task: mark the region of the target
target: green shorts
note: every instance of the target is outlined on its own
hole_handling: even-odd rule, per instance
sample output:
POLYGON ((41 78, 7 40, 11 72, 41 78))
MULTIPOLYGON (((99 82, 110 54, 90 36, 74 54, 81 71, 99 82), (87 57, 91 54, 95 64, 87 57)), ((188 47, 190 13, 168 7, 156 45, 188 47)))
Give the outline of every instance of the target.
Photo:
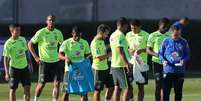
POLYGON ((54 80, 58 81, 62 81, 62 74, 63 74, 61 66, 60 67, 59 62, 52 63, 48 63, 44 62, 41 61, 39 65, 39 73, 38 82, 40 83, 53 82, 54 80))
POLYGON ((29 67, 27 67, 23 69, 18 69, 11 67, 9 70, 10 74, 10 78, 9 83, 10 89, 17 89, 18 87, 18 85, 21 81, 22 85, 23 86, 30 86, 31 84, 30 76, 30 72, 28 68, 29 67))
POLYGON ((133 85, 131 85, 133 80, 133 76, 131 75, 130 77, 127 73, 127 71, 125 67, 117 68, 114 67, 112 68, 111 69, 114 82, 115 87, 116 86, 119 86, 120 88, 125 89, 131 86, 133 85))
POLYGON ((113 81, 112 74, 110 74, 110 69, 106 69, 108 70, 95 70, 95 76, 94 74, 95 78, 94 76, 95 82, 95 90, 100 91, 104 89, 104 87, 105 85, 107 89, 108 88, 114 87, 114 82, 113 81))

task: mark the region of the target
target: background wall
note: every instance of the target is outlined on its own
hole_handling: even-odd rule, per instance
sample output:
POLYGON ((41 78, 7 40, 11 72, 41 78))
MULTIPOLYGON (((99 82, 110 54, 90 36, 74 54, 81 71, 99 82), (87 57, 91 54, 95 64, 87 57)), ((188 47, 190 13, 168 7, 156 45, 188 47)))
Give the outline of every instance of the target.
POLYGON ((190 19, 201 20, 201 13, 198 11, 201 10, 201 0, 0 0, 0 23, 19 22, 24 24, 43 23, 47 15, 51 13, 57 15, 57 23, 68 23, 84 21, 110 21, 115 19, 121 16, 132 18, 147 19, 157 19, 165 16, 172 19, 177 19, 182 16, 186 16, 190 18, 190 19))

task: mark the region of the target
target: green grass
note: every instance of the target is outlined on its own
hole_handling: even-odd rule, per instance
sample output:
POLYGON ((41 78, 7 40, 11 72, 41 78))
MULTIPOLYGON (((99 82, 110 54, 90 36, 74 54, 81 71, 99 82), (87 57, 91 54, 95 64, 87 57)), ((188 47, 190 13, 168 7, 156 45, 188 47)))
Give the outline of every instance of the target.
MULTIPOLYGON (((184 91, 183 97, 183 101, 201 101, 201 78, 187 78, 189 79, 185 79, 184 86, 184 88, 183 93, 184 91)), ((145 100, 143 101, 154 101, 154 80, 149 80, 149 84, 145 87, 145 100)), ((51 101, 52 97, 51 98, 52 90, 52 86, 51 84, 47 84, 40 98, 40 101, 51 101)), ((0 101, 8 101, 8 84, 4 83, 5 84, 0 84, 0 101)), ((22 89, 20 85, 19 87, 16 94, 17 95, 17 99, 22 99, 22 89)), ((34 83, 32 83, 31 94, 31 101, 33 101, 34 93, 34 89, 36 84, 34 83)), ((71 95, 70 97, 70 101, 79 101, 79 96, 71 95)), ((136 95, 137 89, 135 83, 134 86, 134 92, 135 98, 136 100, 136 95)), ((173 93, 173 89, 172 88, 171 101, 175 101, 173 99, 174 96, 173 93)), ((90 93, 89 96, 89 101, 92 101, 92 93, 90 93)), ((102 94, 102 101, 103 101, 104 93, 103 91, 102 94)), ((60 97, 59 101, 61 100, 61 94, 60 97)), ((23 100, 19 100, 17 101, 21 101, 23 100)))

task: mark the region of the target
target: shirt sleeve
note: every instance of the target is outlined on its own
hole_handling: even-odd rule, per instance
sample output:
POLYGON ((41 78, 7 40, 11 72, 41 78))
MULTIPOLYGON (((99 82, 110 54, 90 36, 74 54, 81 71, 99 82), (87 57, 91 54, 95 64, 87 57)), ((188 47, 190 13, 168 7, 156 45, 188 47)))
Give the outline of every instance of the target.
POLYGON ((184 55, 182 59, 183 60, 186 62, 190 60, 190 49, 188 44, 186 40, 185 42, 184 45, 184 55))
POLYGON ((67 49, 66 45, 67 47, 66 42, 63 42, 60 47, 59 50, 59 52, 64 52, 66 55, 67 51, 66 53, 67 49))
POLYGON ((10 57, 10 48, 9 48, 7 43, 5 43, 3 51, 3 56, 8 57, 10 57))
POLYGON ((123 35, 119 35, 121 36, 117 36, 116 43, 116 47, 123 47, 124 45, 125 37, 124 39, 123 35))
POLYGON ((151 33, 148 37, 147 43, 147 47, 152 47, 153 49, 154 45, 154 37, 151 33))
POLYGON ((85 54, 89 54, 91 52, 90 49, 89 45, 87 41, 86 40, 84 46, 85 44, 85 54))
POLYGON ((98 57, 103 55, 105 55, 101 53, 100 46, 99 48, 96 42, 93 46, 92 44, 91 50, 92 48, 93 55, 96 55, 93 57, 98 57))
POLYGON ((42 32, 42 30, 38 30, 40 31, 37 31, 35 35, 32 37, 31 41, 35 44, 41 41, 42 40, 41 36, 42 32))
POLYGON ((23 38, 24 42, 25 50, 28 50, 27 42, 25 38, 23 38))
POLYGON ((166 61, 167 61, 164 55, 165 51, 165 47, 166 49, 165 44, 166 40, 165 42, 164 40, 160 48, 159 53, 159 58, 161 62, 166 61))
POLYGON ((58 40, 59 44, 63 44, 62 43, 64 39, 63 40, 63 36, 62 32, 59 31, 59 33, 58 40))

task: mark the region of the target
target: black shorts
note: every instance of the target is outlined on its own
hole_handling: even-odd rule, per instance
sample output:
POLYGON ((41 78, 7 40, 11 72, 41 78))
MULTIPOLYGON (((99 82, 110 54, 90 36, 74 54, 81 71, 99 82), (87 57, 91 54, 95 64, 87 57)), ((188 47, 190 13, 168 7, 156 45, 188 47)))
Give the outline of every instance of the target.
POLYGON ((126 67, 116 68, 117 67, 112 67, 111 69, 114 82, 115 87, 116 86, 119 86, 121 88, 126 89, 130 87, 131 86, 133 85, 131 85, 133 80, 133 76, 131 75, 130 77, 127 73, 127 71, 126 67))
POLYGON ((53 82, 54 80, 58 81, 62 81, 62 74, 63 74, 61 66, 60 67, 59 62, 52 63, 48 63, 44 62, 41 61, 39 65, 39 73, 38 82, 40 83, 53 82))
POLYGON ((114 87, 114 82, 113 81, 112 74, 110 74, 110 69, 106 69, 108 70, 95 70, 95 78, 94 76, 95 80, 95 90, 100 91, 104 89, 104 85, 108 88, 114 87))
POLYGON ((145 80, 145 82, 143 83, 136 82, 137 85, 147 85, 148 83, 148 71, 146 72, 141 72, 141 73, 145 80))
POLYGON ((163 65, 155 62, 152 63, 153 70, 153 74, 155 78, 156 82, 156 83, 160 83, 162 86, 163 72, 163 65))
POLYGON ((17 89, 18 87, 18 85, 21 81, 22 85, 23 86, 30 86, 31 84, 30 76, 30 72, 28 68, 29 67, 27 67, 23 69, 18 69, 11 67, 9 71, 10 71, 10 76, 9 85, 11 89, 17 89))

